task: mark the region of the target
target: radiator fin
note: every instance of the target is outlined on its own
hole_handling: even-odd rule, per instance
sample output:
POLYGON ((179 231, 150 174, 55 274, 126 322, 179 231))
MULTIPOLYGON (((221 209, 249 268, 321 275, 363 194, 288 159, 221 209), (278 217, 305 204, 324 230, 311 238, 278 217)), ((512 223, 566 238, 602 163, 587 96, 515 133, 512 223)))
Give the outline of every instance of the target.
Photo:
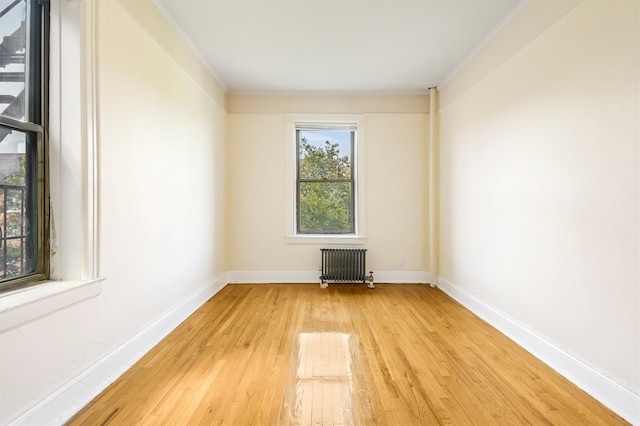
POLYGON ((366 282, 366 253, 367 249, 361 248, 322 248, 321 251, 321 274, 320 279, 323 284, 326 281, 333 281, 344 282, 353 281, 366 282))

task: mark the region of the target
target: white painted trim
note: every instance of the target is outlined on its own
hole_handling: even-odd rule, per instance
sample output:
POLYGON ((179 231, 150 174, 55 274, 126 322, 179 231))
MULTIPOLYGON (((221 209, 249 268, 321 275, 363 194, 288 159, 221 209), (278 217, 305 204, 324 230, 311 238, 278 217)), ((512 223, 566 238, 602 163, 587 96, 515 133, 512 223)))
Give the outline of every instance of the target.
POLYGON ((101 286, 102 278, 84 281, 47 281, 36 285, 10 292, 0 298, 0 332, 33 320, 87 299, 98 296, 101 292, 101 286))
POLYGON ((602 373, 566 352, 554 344, 508 315, 483 301, 476 296, 462 289, 438 276, 436 281, 440 289, 528 351, 623 418, 633 424, 640 424, 640 396, 616 382, 602 373))
POLYGON ((54 281, 77 281, 99 279, 99 230, 100 189, 98 124, 99 116, 97 97, 98 68, 96 62, 97 35, 96 12, 97 0, 51 0, 50 27, 49 148, 49 175, 51 224, 50 241, 50 278, 54 281))
POLYGON ((378 271, 374 270, 374 283, 406 284, 430 284, 430 273, 427 271, 378 271))
POLYGON ((82 3, 81 14, 82 37, 81 72, 83 79, 82 95, 81 99, 82 109, 82 206, 83 237, 82 242, 82 274, 84 280, 97 279, 100 275, 100 258, 99 254, 100 240, 100 222, 99 218, 100 204, 99 134, 98 129, 99 125, 98 94, 98 79, 97 52, 98 42, 97 37, 96 0, 87 0, 82 3))
MULTIPOLYGON (((262 284, 279 283, 298 283, 302 284, 311 283, 320 283, 320 271, 230 271, 227 273, 228 283, 262 284)), ((403 283, 408 284, 417 283, 424 284, 429 283, 430 275, 428 271, 378 271, 374 269, 374 283, 403 283)))
POLYGON ((235 283, 256 284, 291 283, 319 283, 320 271, 229 271, 227 274, 228 283, 231 284, 235 283))
POLYGON ((224 275, 197 290, 175 305, 167 312, 142 330, 132 338, 97 362, 25 413, 12 421, 9 425, 36 424, 63 424, 126 371, 180 324, 226 285, 226 279, 224 275))
POLYGON ((285 244, 296 244, 319 245, 332 246, 337 245, 341 246, 346 245, 365 245, 367 241, 366 237, 343 236, 339 237, 333 236, 328 236, 314 235, 312 236, 297 235, 290 237, 285 237, 285 244))

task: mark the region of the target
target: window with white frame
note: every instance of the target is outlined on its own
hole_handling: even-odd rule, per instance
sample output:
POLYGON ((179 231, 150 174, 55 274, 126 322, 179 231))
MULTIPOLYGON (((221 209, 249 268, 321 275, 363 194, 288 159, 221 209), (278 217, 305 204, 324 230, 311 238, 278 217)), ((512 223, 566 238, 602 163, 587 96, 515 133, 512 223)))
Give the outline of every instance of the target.
POLYGON ((360 133, 362 124, 359 118, 320 117, 315 119, 296 119, 291 121, 295 142, 294 175, 292 188, 293 200, 292 236, 306 239, 315 237, 356 238, 362 237, 363 231, 362 197, 361 182, 363 176, 360 162, 362 147, 360 133))
MULTIPOLYGON (((99 154, 96 124, 97 107, 96 102, 96 24, 98 0, 27 0, 28 4, 44 6, 42 20, 46 44, 42 46, 44 81, 49 83, 42 95, 45 99, 43 107, 47 139, 43 147, 44 161, 39 164, 39 170, 46 166, 41 174, 46 180, 46 195, 37 198, 45 203, 38 211, 47 226, 49 216, 57 218, 55 232, 49 233, 45 226, 38 226, 38 232, 43 232, 37 240, 44 242, 43 250, 39 252, 38 263, 43 265, 42 273, 33 273, 0 282, 0 331, 9 329, 60 309, 99 295, 103 278, 99 274, 98 248, 99 244, 98 210, 99 200, 99 154), (47 146, 58 154, 51 157, 46 156, 47 146)), ((0 124, 17 124, 0 116, 0 124)), ((3 5, 14 3, 0 0, 0 13, 3 5)), ((38 182, 40 188, 45 186, 44 178, 38 182)), ((6 34, 5 27, 0 28, 6 34)))
POLYGON ((48 270, 48 200, 46 192, 46 176, 47 154, 46 146, 47 90, 48 2, 36 0, 0 0, 0 97, 0 291, 9 289, 47 278, 48 270))

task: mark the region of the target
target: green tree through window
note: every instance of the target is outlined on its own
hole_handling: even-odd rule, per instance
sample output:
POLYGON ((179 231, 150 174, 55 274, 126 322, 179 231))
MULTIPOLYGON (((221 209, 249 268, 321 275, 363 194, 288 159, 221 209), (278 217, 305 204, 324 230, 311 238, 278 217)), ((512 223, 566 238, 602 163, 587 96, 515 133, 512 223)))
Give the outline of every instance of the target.
POLYGON ((355 130, 296 130, 298 151, 297 184, 297 231, 301 234, 351 234, 355 233, 354 174, 353 154, 354 152, 355 130))

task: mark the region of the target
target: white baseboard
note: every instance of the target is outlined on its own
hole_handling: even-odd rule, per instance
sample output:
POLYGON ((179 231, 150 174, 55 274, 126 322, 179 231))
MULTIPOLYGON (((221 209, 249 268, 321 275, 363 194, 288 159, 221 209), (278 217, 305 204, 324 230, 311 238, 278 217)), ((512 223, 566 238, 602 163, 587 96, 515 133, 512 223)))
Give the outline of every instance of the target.
POLYGON ((261 284, 286 283, 319 283, 320 271, 229 271, 227 274, 228 283, 261 284))
MULTIPOLYGON (((320 271, 229 271, 227 277, 229 283, 298 283, 319 283, 320 271)), ((430 282, 430 273, 426 271, 378 271, 374 270, 374 283, 417 283, 426 284, 430 282)))
POLYGON ((436 281, 439 288, 447 294, 521 346, 616 413, 632 424, 636 425, 640 424, 640 399, 637 394, 614 381, 610 378, 564 351, 551 342, 504 313, 484 302, 472 294, 460 288, 438 276, 436 281))
POLYGON ((189 316, 226 285, 226 276, 224 275, 214 281, 202 287, 174 306, 167 312, 128 341, 107 355, 28 411, 10 423, 11 425, 52 424, 63 424, 126 371, 189 316))
POLYGON ((378 283, 409 284, 430 284, 430 273, 426 271, 374 271, 374 282, 378 283))

